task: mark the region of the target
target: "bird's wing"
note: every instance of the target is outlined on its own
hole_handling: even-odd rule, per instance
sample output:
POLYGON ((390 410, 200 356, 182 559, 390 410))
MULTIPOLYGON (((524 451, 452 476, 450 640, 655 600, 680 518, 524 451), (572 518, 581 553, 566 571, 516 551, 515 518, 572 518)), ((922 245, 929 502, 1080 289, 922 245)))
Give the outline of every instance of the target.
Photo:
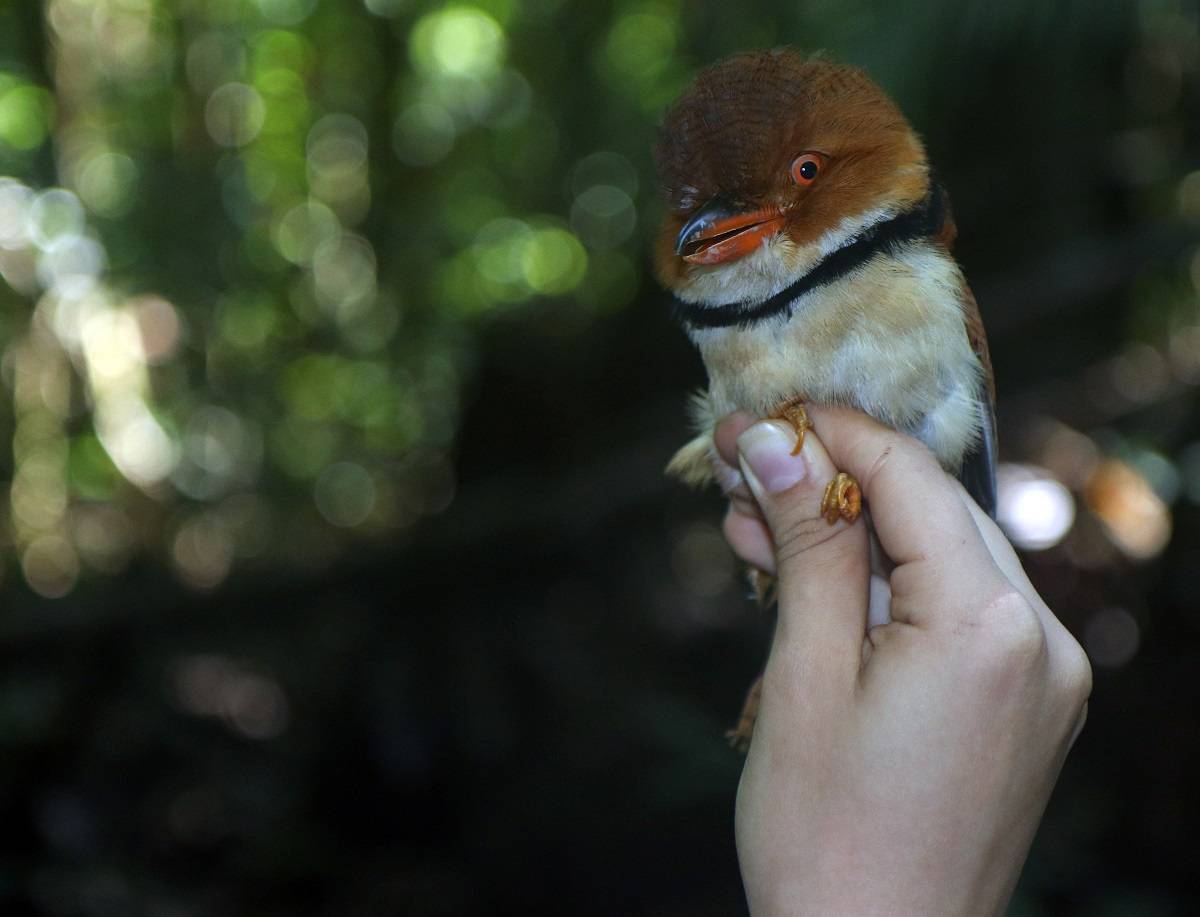
POLYGON ((975 501, 994 519, 996 511, 996 484, 997 438, 995 418, 995 393, 992 367, 982 320, 977 303, 969 287, 964 281, 963 288, 964 318, 968 339, 983 369, 983 384, 977 400, 980 417, 981 434, 979 442, 965 458, 957 477, 975 501))
POLYGON ((981 437, 979 442, 964 459, 957 476, 970 495, 987 514, 994 519, 996 514, 996 434, 994 412, 990 399, 982 396, 978 402, 981 418, 981 437))

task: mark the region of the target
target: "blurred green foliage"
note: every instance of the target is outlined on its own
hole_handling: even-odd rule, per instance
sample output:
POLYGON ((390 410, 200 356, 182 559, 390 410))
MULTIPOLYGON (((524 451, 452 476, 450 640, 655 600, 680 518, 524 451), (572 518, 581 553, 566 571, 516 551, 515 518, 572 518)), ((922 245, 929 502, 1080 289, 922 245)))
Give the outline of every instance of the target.
MULTIPOLYGON (((0 237, 11 496, 5 527, 26 581, 43 596, 62 596, 91 571, 115 572, 143 550, 158 553, 191 585, 211 589, 239 563, 281 566, 332 558, 360 537, 402 533, 447 498, 430 492, 452 480, 455 435, 482 325, 508 317, 576 347, 593 320, 629 306, 644 288, 643 252, 656 209, 648 153, 656 117, 701 62, 727 50, 792 38, 868 62, 922 123, 939 92, 947 109, 970 110, 958 86, 935 87, 938 58, 922 52, 928 43, 992 43, 1079 29, 1059 67, 1073 66, 1130 21, 1122 5, 1081 16, 1034 5, 920 3, 900 18, 865 3, 737 10, 657 0, 579 4, 540 0, 440 4, 298 0, 55 0, 41 8, 11 0, 0 7, 0 173, 0 237), (210 535, 188 552, 178 539, 197 525, 210 535), (333 491, 356 511, 329 511, 333 491)), ((1130 63, 1130 92, 1153 112, 1188 52, 1169 24, 1189 20, 1167 3, 1137 6, 1148 52, 1175 41, 1177 51, 1130 63)), ((1144 187, 1166 191, 1178 175, 1169 168, 1144 187)))
POLYGON ((641 286, 639 213, 653 198, 645 153, 654 117, 694 66, 680 46, 684 7, 669 3, 572 6, 555 1, 436 5, 392 2, 56 0, 40 10, 19 1, 0 5, 0 272, 4 278, 12 499, 6 526, 26 580, 41 595, 62 596, 91 570, 115 572, 139 552, 159 545, 186 583, 210 589, 241 561, 278 565, 332 556, 358 535, 403 530, 445 498, 428 490, 448 480, 463 383, 471 377, 475 329, 491 316, 553 303, 550 321, 569 341, 596 315, 629 306, 641 286), (341 467, 337 492, 361 511, 328 513, 323 474, 341 467), (212 535, 197 555, 179 549, 179 535, 198 524, 212 535), (591 124, 571 124, 571 111, 591 110, 591 124))

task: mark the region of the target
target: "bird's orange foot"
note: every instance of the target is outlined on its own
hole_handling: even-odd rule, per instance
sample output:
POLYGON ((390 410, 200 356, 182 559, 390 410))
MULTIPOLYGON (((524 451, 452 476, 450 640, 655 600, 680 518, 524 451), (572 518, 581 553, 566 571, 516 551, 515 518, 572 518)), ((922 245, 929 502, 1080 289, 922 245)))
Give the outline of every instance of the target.
POLYGON ((787 421, 796 431, 797 440, 791 455, 798 455, 802 448, 807 430, 811 428, 811 423, 808 417, 803 399, 798 397, 789 400, 781 405, 770 415, 770 419, 777 419, 787 421))
POLYGON ((859 517, 862 505, 862 494, 860 486, 854 477, 840 471, 827 486, 821 503, 820 510, 828 524, 833 525, 840 518, 852 523, 859 517))
POLYGON ((755 726, 759 709, 762 685, 761 675, 753 684, 748 691, 739 720, 735 728, 726 732, 726 737, 729 741, 731 747, 737 751, 744 753, 748 750, 755 726))

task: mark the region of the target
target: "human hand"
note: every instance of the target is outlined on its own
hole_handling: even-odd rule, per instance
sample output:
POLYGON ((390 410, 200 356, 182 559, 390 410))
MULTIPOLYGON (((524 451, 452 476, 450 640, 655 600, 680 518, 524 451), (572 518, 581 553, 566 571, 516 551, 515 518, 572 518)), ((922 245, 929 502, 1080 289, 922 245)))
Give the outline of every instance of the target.
POLYGON ((764 676, 758 720, 738 791, 735 834, 747 897, 754 917, 785 915, 978 915, 1003 913, 1063 762, 1085 718, 1092 675, 1084 652, 1034 591, 1005 537, 922 445, 854 411, 809 406, 814 425, 799 456, 790 456, 795 434, 787 426, 734 414, 717 427, 717 449, 746 479, 732 490, 725 534, 743 560, 778 575, 779 617, 764 676), (860 481, 878 540, 895 566, 887 580, 870 584, 868 526, 825 523, 818 510, 824 486, 840 468, 860 481), (892 621, 868 629, 868 604, 876 617, 889 602, 892 621))

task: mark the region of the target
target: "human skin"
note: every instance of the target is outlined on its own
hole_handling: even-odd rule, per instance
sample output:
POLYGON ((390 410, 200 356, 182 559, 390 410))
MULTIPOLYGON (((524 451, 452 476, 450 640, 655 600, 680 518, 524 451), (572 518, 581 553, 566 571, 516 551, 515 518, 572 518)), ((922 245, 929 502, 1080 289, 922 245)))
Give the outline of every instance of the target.
POLYGON ((726 474, 731 504, 724 526, 727 539, 744 561, 778 575, 778 623, 765 671, 759 716, 738 791, 735 822, 738 853, 751 913, 757 917, 792 915, 982 915, 1003 913, 1068 750, 1084 722, 1092 672, 1080 646, 1037 595, 1004 535, 921 444, 851 410, 809 406, 813 426, 798 457, 789 455, 796 436, 788 425, 733 414, 716 428, 719 454, 742 475, 726 474), (895 569, 871 575, 868 520, 828 525, 818 512, 823 489, 839 469, 853 474, 861 484, 874 531, 895 569))

